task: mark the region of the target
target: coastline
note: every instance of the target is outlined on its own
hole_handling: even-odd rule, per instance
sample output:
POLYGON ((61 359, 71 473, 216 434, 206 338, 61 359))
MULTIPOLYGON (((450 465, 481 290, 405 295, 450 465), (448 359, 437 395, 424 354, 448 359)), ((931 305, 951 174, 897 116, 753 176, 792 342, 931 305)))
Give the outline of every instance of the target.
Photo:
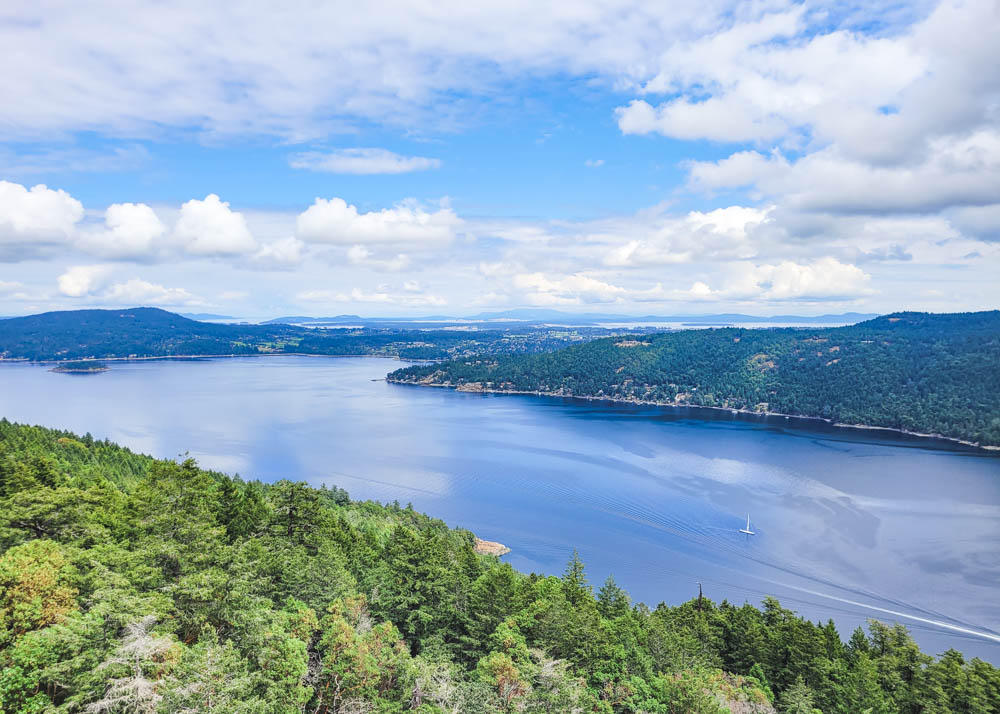
POLYGON ((937 434, 915 432, 897 428, 871 425, 842 423, 822 417, 767 411, 758 411, 728 407, 707 406, 670 402, 642 400, 618 397, 563 394, 555 392, 516 390, 505 390, 481 387, 476 389, 462 389, 462 385, 407 381, 392 379, 387 376, 385 381, 395 384, 419 387, 430 387, 450 389, 467 393, 538 396, 635 405, 673 408, 704 409, 749 416, 777 417, 816 421, 838 428, 872 431, 882 431, 909 436, 939 440, 970 447, 988 452, 992 455, 1000 454, 1000 445, 984 445, 964 439, 937 434))
MULTIPOLYGON (((272 352, 274 353, 222 354, 168 355, 152 356, 114 357, 86 358, 112 362, 134 362, 164 360, 186 360, 228 358, 289 356, 312 357, 392 359, 398 361, 420 363, 435 363, 447 360, 442 359, 407 358, 396 355, 356 354, 324 354, 289 352, 272 352)), ((7 363, 39 365, 53 364, 58 365, 71 360, 33 360, 26 358, 6 358, 0 357, 0 365, 7 363)))
MULTIPOLYGON (((863 424, 852 424, 837 422, 823 417, 768 411, 760 411, 723 407, 606 396, 577 395, 543 391, 509 390, 482 387, 462 389, 465 385, 407 381, 392 379, 388 375, 383 379, 388 383, 413 386, 441 388, 470 393, 555 397, 568 399, 673 408, 703 409, 752 416, 777 417, 816 421, 838 428, 872 431, 882 431, 916 437, 946 441, 988 452, 992 455, 1000 452, 1000 445, 984 445, 964 439, 931 433, 916 432, 898 428, 863 424)), ((289 352, 268 353, 139 356, 131 357, 101 357, 100 361, 117 362, 142 362, 146 361, 273 357, 289 356, 323 358, 357 358, 388 359, 403 362, 432 364, 448 360, 438 359, 404 358, 397 355, 347 354, 324 354, 289 352)), ((31 360, 27 358, 0 358, 0 364, 59 365, 71 360, 31 360)), ((88 370, 87 373, 108 371, 109 367, 102 370, 88 370)))

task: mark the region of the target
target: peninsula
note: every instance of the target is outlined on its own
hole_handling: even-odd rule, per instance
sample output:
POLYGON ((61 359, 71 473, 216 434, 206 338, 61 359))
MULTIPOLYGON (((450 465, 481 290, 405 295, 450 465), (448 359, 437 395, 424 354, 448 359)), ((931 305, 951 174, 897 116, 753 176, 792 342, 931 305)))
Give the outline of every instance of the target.
POLYGON ((545 354, 483 357, 398 369, 386 377, 392 382, 486 392, 525 393, 663 405, 709 407, 744 412, 816 418, 843 425, 885 428, 925 435, 941 436, 981 446, 1000 447, 1000 311, 954 314, 896 313, 846 327, 798 329, 758 329, 730 328, 653 334, 637 339, 604 338, 545 354))

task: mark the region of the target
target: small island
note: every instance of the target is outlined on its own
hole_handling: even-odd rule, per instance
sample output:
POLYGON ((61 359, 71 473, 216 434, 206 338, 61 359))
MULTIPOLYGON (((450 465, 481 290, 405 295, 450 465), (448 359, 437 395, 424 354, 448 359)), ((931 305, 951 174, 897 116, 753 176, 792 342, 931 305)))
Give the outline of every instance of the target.
POLYGON ((80 360, 78 361, 72 361, 64 362, 51 369, 52 372, 79 374, 88 374, 108 371, 109 367, 103 362, 95 360, 80 360))

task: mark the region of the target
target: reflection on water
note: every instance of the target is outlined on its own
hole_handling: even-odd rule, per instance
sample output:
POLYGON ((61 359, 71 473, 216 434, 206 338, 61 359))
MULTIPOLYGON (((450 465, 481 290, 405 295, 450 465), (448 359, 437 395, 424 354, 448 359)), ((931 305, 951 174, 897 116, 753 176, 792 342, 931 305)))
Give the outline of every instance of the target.
POLYGON ((514 549, 507 559, 520 569, 560 574, 573 546, 579 548, 595 586, 611 572, 639 601, 675 603, 695 595, 700 580, 711 598, 758 602, 767 593, 814 619, 833 617, 844 632, 871 616, 905 623, 928 651, 939 652, 949 646, 1000 663, 1000 459, 968 448, 883 432, 837 429, 815 422, 778 418, 746 418, 711 410, 677 410, 531 397, 470 394, 373 382, 399 364, 382 360, 276 357, 183 362, 114 363, 111 372, 75 378, 30 365, 0 365, 0 414, 12 419, 92 433, 162 457, 189 453, 206 466, 265 480, 287 477, 343 486, 356 498, 399 500, 514 549), (758 536, 739 535, 748 512, 758 536))

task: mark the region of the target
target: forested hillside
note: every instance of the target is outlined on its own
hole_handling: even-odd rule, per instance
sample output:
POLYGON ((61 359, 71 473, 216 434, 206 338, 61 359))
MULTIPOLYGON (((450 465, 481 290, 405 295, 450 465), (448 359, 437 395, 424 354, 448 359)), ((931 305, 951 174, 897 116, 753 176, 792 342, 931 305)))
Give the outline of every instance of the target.
POLYGON ((844 327, 803 329, 755 329, 733 328, 666 333, 627 339, 606 338, 546 354, 468 359, 398 370, 389 375, 390 381, 456 387, 467 390, 518 391, 682 405, 695 405, 826 418, 837 423, 876 426, 943 435, 986 445, 1000 445, 1000 311, 956 314, 899 313, 844 327))
POLYGON ((575 553, 561 578, 521 574, 495 558, 475 553, 472 535, 399 505, 351 502, 343 490, 283 481, 267 486, 201 470, 192 462, 157 461, 90 437, 0 421, 0 711, 10 714, 45 712, 462 713, 510 712, 795 713, 1000 712, 1000 673, 990 665, 950 650, 935 660, 919 651, 903 627, 872 623, 843 642, 831 623, 813 625, 768 599, 762 607, 695 600, 675 607, 634 605, 610 577, 595 593, 575 553))
POLYGON ((325 355, 383 356, 410 359, 444 359, 483 353, 497 354, 531 352, 554 349, 609 332, 599 328, 558 330, 524 327, 519 330, 488 330, 480 331, 367 328, 311 329, 289 325, 215 324, 196 321, 157 308, 134 308, 123 310, 88 310, 60 311, 0 320, 0 359, 58 360, 199 355, 250 355, 291 353, 325 355))

